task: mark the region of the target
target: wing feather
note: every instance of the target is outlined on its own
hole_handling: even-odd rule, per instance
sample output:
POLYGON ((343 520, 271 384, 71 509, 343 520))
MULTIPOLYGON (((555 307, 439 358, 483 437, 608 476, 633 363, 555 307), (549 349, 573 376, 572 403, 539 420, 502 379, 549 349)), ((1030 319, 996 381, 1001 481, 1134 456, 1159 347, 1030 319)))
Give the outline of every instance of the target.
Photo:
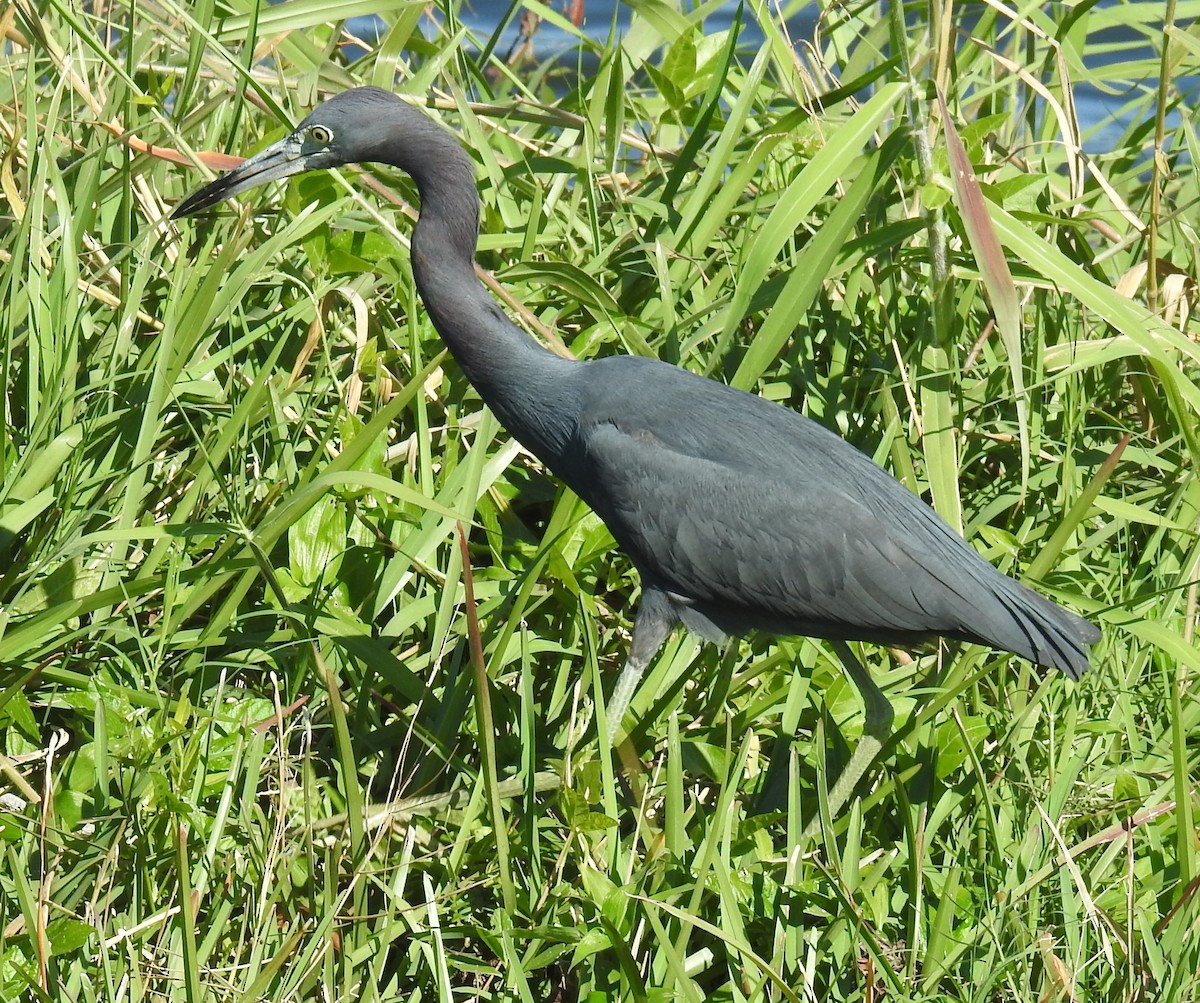
MULTIPOLYGON (((668 589, 704 606, 726 606, 732 619, 773 621, 789 629, 902 637, 958 629, 946 602, 953 597, 924 560, 945 549, 918 514, 916 522, 886 523, 861 494, 828 478, 800 478, 786 462, 767 469, 684 453, 643 429, 633 435, 612 422, 595 426, 586 439, 587 457, 606 492, 590 501, 637 565, 668 589)), ((881 472, 888 490, 906 490, 881 472)))

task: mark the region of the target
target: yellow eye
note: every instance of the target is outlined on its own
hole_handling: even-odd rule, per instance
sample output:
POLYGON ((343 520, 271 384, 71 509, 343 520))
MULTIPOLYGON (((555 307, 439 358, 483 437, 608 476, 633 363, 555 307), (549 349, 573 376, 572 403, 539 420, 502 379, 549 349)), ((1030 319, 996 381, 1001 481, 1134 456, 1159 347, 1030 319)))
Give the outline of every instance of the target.
POLYGON ((317 125, 310 128, 309 132, 312 139, 317 143, 324 146, 332 142, 333 136, 332 131, 325 126, 317 125))

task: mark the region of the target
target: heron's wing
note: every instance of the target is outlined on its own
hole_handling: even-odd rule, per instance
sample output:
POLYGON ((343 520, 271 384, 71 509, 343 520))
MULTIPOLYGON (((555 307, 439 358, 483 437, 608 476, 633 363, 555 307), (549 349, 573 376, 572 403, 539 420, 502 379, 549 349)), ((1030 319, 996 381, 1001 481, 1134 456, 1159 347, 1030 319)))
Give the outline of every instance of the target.
POLYGON ((654 431, 617 420, 591 426, 583 440, 595 483, 588 499, 638 565, 664 587, 697 604, 727 609, 736 626, 738 609, 798 632, 902 638, 961 629, 956 610, 976 561, 986 574, 995 572, 923 504, 851 446, 821 429, 814 442, 805 437, 814 430, 803 427, 789 440, 733 442, 724 435, 710 436, 708 449, 691 442, 673 443, 654 431))

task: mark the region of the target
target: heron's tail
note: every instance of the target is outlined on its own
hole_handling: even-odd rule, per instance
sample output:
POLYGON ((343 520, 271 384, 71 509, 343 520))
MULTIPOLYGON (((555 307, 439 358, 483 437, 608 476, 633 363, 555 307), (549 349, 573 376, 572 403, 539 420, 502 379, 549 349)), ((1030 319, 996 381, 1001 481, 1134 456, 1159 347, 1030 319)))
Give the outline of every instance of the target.
POLYGON ((1065 609, 1031 589, 1012 579, 1008 579, 1009 586, 999 598, 1006 614, 1007 624, 996 623, 996 637, 988 637, 988 643, 1010 651, 1040 665, 1060 670, 1076 681, 1091 667, 1088 648, 1100 639, 1100 630, 1091 622, 1065 609))

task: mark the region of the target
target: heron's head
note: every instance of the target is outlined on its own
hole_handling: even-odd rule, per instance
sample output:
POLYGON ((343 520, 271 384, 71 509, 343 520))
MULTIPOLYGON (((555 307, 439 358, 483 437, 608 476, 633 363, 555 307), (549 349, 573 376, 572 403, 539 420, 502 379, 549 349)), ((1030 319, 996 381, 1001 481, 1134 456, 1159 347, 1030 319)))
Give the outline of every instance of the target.
POLYGON ((194 214, 260 185, 308 171, 382 159, 380 152, 395 134, 394 125, 434 123, 389 92, 373 87, 363 87, 340 93, 316 108, 285 138, 268 147, 191 195, 176 206, 170 217, 175 219, 194 214))

